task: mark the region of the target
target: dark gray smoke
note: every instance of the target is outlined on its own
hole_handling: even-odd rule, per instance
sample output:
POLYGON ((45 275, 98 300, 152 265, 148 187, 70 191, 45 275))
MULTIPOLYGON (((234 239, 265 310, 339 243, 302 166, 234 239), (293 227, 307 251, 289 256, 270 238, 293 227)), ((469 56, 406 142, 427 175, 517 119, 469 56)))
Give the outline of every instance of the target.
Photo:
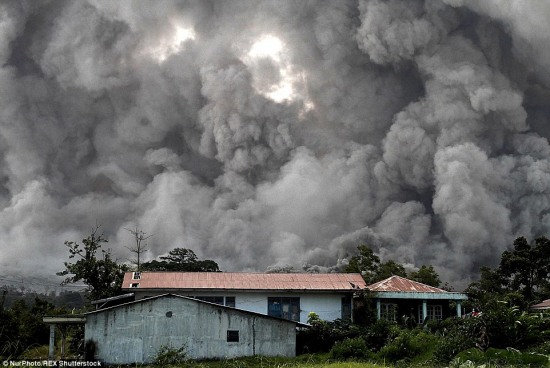
POLYGON ((361 242, 371 245, 383 260, 393 259, 413 267, 432 263, 443 278, 463 287, 483 264, 493 265, 516 236, 532 237, 550 233, 550 43, 549 32, 550 2, 507 0, 214 1, 0 1, 0 275, 39 273, 47 277, 62 269, 68 253, 62 242, 81 239, 98 222, 109 239, 114 252, 120 259, 132 258, 124 246, 133 245, 128 228, 140 228, 150 234, 148 260, 177 247, 193 248, 199 257, 215 260, 226 271, 264 270, 290 266, 313 271, 337 269, 361 242))

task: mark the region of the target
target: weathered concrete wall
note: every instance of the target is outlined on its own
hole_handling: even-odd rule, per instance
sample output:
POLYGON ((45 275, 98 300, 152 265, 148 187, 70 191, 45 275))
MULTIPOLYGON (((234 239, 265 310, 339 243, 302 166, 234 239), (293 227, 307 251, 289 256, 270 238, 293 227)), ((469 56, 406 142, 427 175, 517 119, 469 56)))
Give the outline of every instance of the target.
POLYGON ((96 357, 110 364, 148 363, 152 361, 160 347, 165 345, 177 348, 185 345, 188 356, 195 359, 206 358, 218 358, 259 355, 272 356, 294 356, 296 347, 296 329, 293 323, 261 316, 175 296, 166 296, 142 301, 88 314, 85 332, 85 341, 93 340, 97 346, 96 357), (239 342, 227 342, 227 330, 239 330, 239 342))
MULTIPOLYGON (((300 322, 307 323, 307 320, 309 312, 316 312, 322 320, 331 321, 342 317, 341 300, 347 294, 315 293, 274 293, 256 292, 248 293, 230 292, 220 292, 197 291, 193 292, 183 292, 179 295, 186 296, 235 296, 236 308, 250 311, 267 315, 268 311, 267 301, 269 297, 300 297, 300 322)), ((135 288, 133 291, 136 295, 136 299, 141 299, 146 296, 162 295, 167 292, 142 292, 135 288)), ((176 290, 173 294, 179 294, 176 290)))

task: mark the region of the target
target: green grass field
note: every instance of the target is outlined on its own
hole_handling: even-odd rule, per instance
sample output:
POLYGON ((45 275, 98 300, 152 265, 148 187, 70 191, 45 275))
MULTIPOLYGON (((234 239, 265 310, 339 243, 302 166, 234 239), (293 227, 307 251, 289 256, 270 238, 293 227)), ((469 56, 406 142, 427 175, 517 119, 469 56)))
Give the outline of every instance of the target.
MULTIPOLYGON (((489 364, 477 365, 470 362, 459 364, 440 365, 432 363, 430 359, 415 359, 406 363, 394 364, 383 362, 337 361, 331 358, 329 354, 313 354, 309 355, 301 355, 295 358, 269 357, 265 357, 259 356, 206 361, 187 361, 183 363, 172 365, 163 365, 162 368, 166 367, 191 368, 381 368, 385 367, 436 368, 447 366, 453 368, 510 368, 513 366, 508 366, 489 364)), ((20 358, 13 361, 18 361, 27 359, 32 360, 38 360, 47 359, 48 350, 48 346, 40 346, 27 350, 20 358)), ((157 368, 161 366, 157 365, 132 365, 125 367, 132 368, 157 368)), ((8 367, 14 367, 22 365, 4 365, 8 367)), ((67 357, 67 360, 72 360, 72 357, 67 357)), ((55 360, 60 360, 58 355, 55 360)), ((546 367, 550 368, 550 364, 546 367)), ((525 367, 529 365, 522 365, 525 367)))

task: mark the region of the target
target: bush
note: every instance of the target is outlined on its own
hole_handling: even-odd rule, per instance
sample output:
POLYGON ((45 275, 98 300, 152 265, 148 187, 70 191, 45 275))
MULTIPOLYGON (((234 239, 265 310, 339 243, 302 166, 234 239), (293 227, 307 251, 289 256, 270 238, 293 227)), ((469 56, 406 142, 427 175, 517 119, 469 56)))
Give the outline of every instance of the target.
POLYGON ((480 317, 466 319, 469 320, 478 320, 487 336, 488 344, 484 348, 491 347, 504 349, 510 347, 517 349, 524 349, 530 346, 541 344, 548 338, 548 331, 550 328, 550 319, 547 315, 539 313, 535 314, 525 312, 505 301, 492 300, 485 305, 485 309, 480 317))
POLYGON ((368 357, 368 350, 365 341, 362 337, 358 337, 354 338, 347 338, 340 342, 336 342, 330 352, 332 358, 337 359, 342 359, 357 358, 362 359, 368 357))
POLYGON ((300 353, 318 353, 329 352, 335 343, 343 340, 347 338, 352 338, 357 337, 363 334, 363 328, 350 322, 338 319, 334 321, 325 321, 320 319, 315 313, 311 312, 308 318, 308 322, 311 327, 298 333, 297 340, 297 351, 300 353))
POLYGON ((550 339, 548 339, 548 340, 538 345, 531 347, 528 351, 532 353, 536 353, 546 355, 550 355, 550 339))
POLYGON ((489 348, 485 353, 478 349, 473 348, 459 353, 454 360, 455 365, 463 362, 470 361, 478 365, 485 364, 490 364, 500 366, 519 366, 542 367, 546 366, 548 363, 548 357, 540 354, 524 353, 514 349, 499 349, 489 348))
POLYGON ((485 361, 485 357, 484 352, 476 348, 472 348, 465 350, 458 353, 455 358, 454 361, 458 362, 462 362, 469 361, 476 363, 482 363, 485 361))
POLYGON ((431 354, 437 341, 437 337, 433 335, 417 329, 412 331, 404 330, 395 338, 381 349, 379 353, 380 357, 390 361, 396 362, 400 360, 409 360, 421 355, 431 354))
POLYGON ((468 336, 468 335, 457 329, 458 330, 451 331, 448 335, 442 336, 436 345, 434 353, 434 360, 441 362, 449 362, 460 352, 467 349, 472 348, 475 344, 472 338, 468 336))
POLYGON ((370 325, 365 334, 365 340, 368 347, 371 351, 376 352, 380 350, 386 343, 392 340, 400 334, 401 330, 394 322, 390 322, 384 319, 381 319, 370 325))
POLYGON ((175 348, 167 345, 162 345, 159 349, 154 358, 153 364, 162 367, 170 365, 180 365, 184 363, 188 360, 186 350, 186 345, 179 348, 175 348))
POLYGON ((456 329, 459 324, 463 322, 463 320, 458 318, 452 317, 454 318, 449 318, 441 320, 436 320, 434 319, 427 321, 424 328, 428 331, 434 334, 439 336, 446 335, 451 331, 456 329))

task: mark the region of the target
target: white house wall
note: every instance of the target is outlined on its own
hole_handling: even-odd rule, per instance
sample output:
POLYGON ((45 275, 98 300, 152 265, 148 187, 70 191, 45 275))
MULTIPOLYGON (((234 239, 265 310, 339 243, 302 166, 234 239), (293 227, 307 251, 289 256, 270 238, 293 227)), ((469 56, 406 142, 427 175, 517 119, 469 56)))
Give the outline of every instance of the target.
MULTIPOLYGON (((308 315, 311 312, 315 312, 322 320, 331 321, 342 318, 342 298, 348 294, 310 293, 291 293, 293 292, 279 293, 251 292, 247 293, 239 292, 202 292, 181 292, 173 291, 173 293, 185 296, 235 296, 235 308, 246 310, 267 315, 268 311, 268 304, 267 306, 268 297, 300 297, 300 322, 307 323, 308 315)), ((163 294, 163 292, 154 292, 133 290, 136 294, 136 299, 163 294)))
POLYGON ((189 357, 194 359, 209 358, 225 358, 256 355, 273 356, 295 356, 296 342, 296 329, 294 323, 260 316, 236 310, 174 296, 173 295, 120 306, 88 315, 85 330, 85 341, 93 340, 96 346, 96 357, 108 364, 151 363, 161 346, 165 345, 177 348, 185 345, 189 357), (227 342, 227 330, 239 330, 239 342, 227 342), (171 317, 166 316, 171 311, 171 317))

